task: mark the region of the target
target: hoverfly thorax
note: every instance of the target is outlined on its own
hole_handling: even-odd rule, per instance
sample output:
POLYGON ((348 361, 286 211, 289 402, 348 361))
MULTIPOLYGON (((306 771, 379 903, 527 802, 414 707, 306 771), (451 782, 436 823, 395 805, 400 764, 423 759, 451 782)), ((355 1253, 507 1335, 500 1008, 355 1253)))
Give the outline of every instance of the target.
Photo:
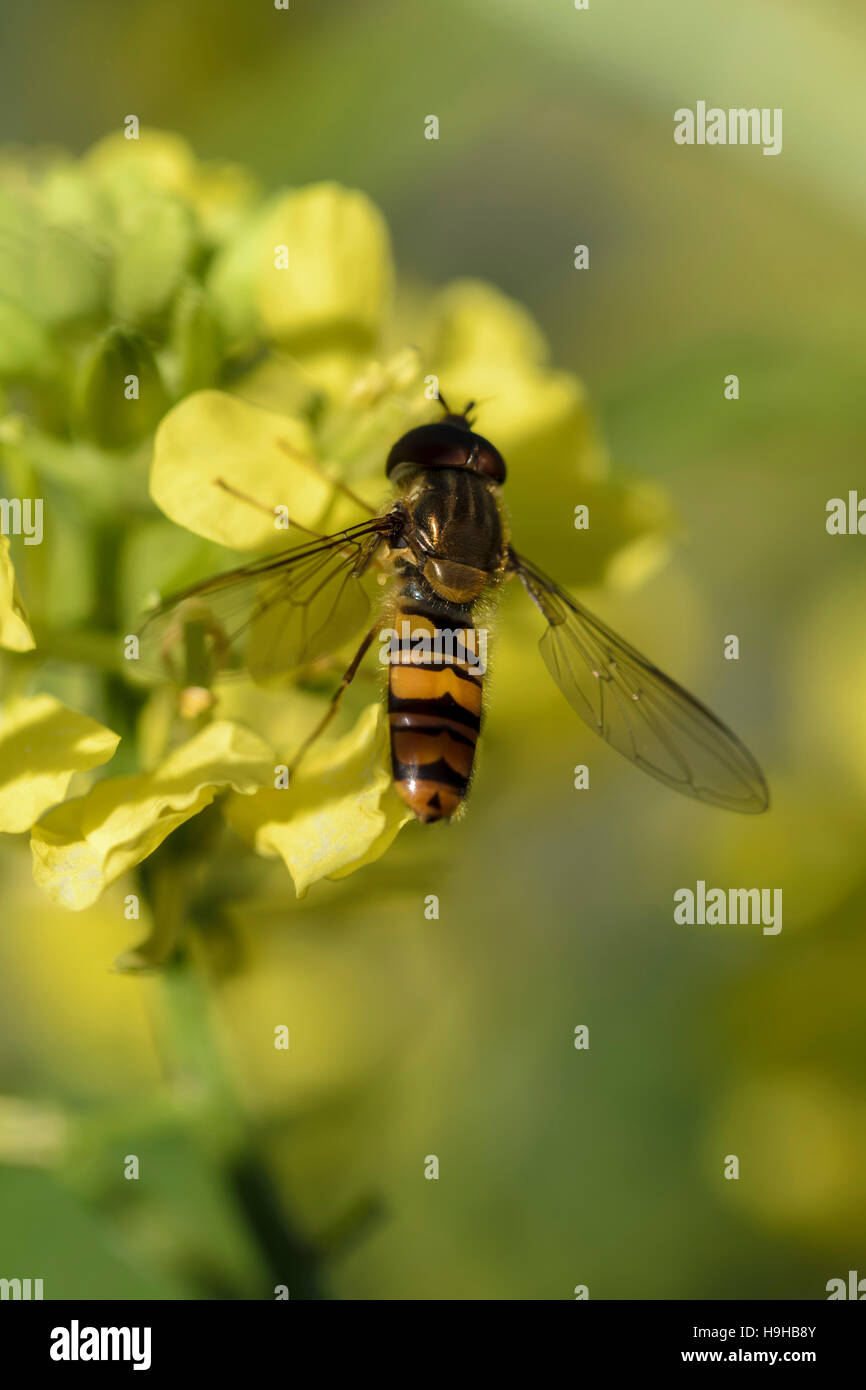
POLYGON ((505 556, 505 537, 499 502, 489 480, 472 470, 427 468, 407 466, 399 470, 397 485, 399 497, 410 519, 403 540, 418 571, 442 597, 453 602, 471 602, 503 567, 505 556))

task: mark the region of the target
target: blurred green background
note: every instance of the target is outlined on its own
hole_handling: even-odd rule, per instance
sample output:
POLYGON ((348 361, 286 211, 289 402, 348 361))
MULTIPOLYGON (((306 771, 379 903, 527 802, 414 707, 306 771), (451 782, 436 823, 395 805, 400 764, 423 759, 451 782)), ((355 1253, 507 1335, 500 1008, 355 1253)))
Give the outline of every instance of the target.
POLYGON ((215 1057, 182 1037, 166 1063, 163 981, 116 975, 110 963, 130 941, 118 891, 78 917, 47 906, 30 883, 25 842, 5 853, 2 916, 0 1275, 44 1277, 47 1297, 266 1297, 282 1269, 295 1294, 371 1299, 566 1299, 582 1283, 594 1298, 823 1298, 826 1281, 866 1262, 866 1049, 863 820, 866 803, 864 538, 826 536, 825 502, 863 483, 865 10, 857 1, 627 0, 577 13, 567 0, 314 5, 294 0, 289 12, 223 0, 35 3, 5 9, 0 60, 2 140, 83 150, 130 114, 188 137, 199 156, 241 161, 269 188, 331 178, 366 191, 386 213, 401 275, 432 287, 461 275, 488 279, 528 306, 550 339, 557 364, 579 373, 618 468, 664 487, 680 522, 668 562, 638 591, 591 596, 603 615, 728 719, 764 764, 775 802, 762 820, 728 817, 670 794, 594 742, 547 680, 517 594, 508 596, 480 768, 466 820, 439 833, 409 826, 383 861, 298 903, 282 866, 265 867, 260 909, 240 915, 231 941, 243 960, 199 1006, 213 1015, 215 1057), (784 153, 768 159, 755 148, 678 148, 671 139, 674 109, 707 103, 784 108, 784 153), (700 877, 715 885, 783 888, 784 930, 676 926, 671 896, 700 877), (255 1136, 256 1170, 226 1172, 214 1158, 213 1111, 196 1123, 196 1085, 213 1067, 255 1136), (293 1034, 288 1059, 259 1043, 258 1020, 285 1017, 293 1034), (142 1181, 121 1182, 122 1156, 142 1155, 142 1181), (591 791, 573 791, 572 768, 590 765, 591 791), (722 660, 725 634, 740 635, 740 662, 722 660), (590 271, 572 269, 574 244, 590 245, 590 271), (739 1155, 740 1181, 723 1180, 725 1154, 739 1155), (440 895, 440 920, 424 920, 423 897, 440 895), (740 376, 740 401, 723 399, 726 374, 740 376), (440 117, 439 142, 422 138, 427 114, 440 117), (590 1050, 573 1049, 576 1025, 590 1026, 590 1050), (440 1158, 439 1181, 423 1178, 428 1154, 440 1158))

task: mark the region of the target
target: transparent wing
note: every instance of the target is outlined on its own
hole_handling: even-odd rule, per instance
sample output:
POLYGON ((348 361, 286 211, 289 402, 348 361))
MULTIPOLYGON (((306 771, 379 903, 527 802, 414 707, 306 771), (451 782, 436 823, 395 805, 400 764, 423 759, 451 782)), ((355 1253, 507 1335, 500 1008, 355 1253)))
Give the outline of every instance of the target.
POLYGON ((570 704, 591 728, 638 767, 675 790, 705 802, 744 813, 761 813, 769 806, 769 792, 760 767, 739 739, 697 700, 613 632, 528 561, 511 552, 511 565, 550 624, 538 644, 549 671, 570 704))
POLYGON ((308 664, 336 650, 365 623, 371 603, 361 581, 380 545, 392 530, 390 519, 379 517, 345 531, 213 577, 167 599, 148 616, 139 633, 139 672, 170 678, 182 685, 209 685, 216 674, 225 670, 247 671, 255 680, 265 681, 308 664))

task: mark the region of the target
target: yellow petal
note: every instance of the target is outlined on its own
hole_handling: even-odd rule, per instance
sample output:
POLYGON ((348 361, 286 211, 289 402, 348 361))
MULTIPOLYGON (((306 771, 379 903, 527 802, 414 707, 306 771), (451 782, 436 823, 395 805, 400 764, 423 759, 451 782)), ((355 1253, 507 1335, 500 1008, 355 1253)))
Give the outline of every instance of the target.
POLYGON ((302 346, 306 338, 315 347, 328 347, 328 341, 368 342, 377 335, 391 295, 392 267, 388 231, 380 212, 364 194, 325 182, 285 195, 275 206, 263 232, 268 253, 258 286, 261 319, 278 340, 302 346), (288 267, 280 269, 276 248, 283 247, 288 251, 288 267))
POLYGON ((0 536, 0 645, 10 650, 21 652, 32 650, 36 644, 32 633, 18 588, 10 554, 10 544, 7 536, 0 536))
POLYGON ((481 281, 467 280, 454 281, 436 297, 431 314, 431 352, 433 359, 454 363, 467 360, 488 361, 500 367, 510 364, 542 366, 548 361, 549 351, 543 334, 527 310, 493 286, 481 281))
POLYGON ((227 798, 226 817, 235 830, 266 857, 282 857, 292 876, 299 898, 321 877, 341 878, 384 854, 403 825, 413 816, 393 789, 387 738, 387 722, 381 703, 366 707, 350 734, 336 742, 310 752, 286 790, 267 789, 248 799, 227 798))
POLYGON ((257 407, 219 391, 201 391, 183 400, 166 415, 157 431, 150 481, 151 497, 167 516, 194 533, 237 550, 283 548, 295 542, 295 537, 275 525, 275 517, 225 491, 216 481, 220 479, 268 508, 286 507, 291 520, 312 528, 330 499, 332 488, 310 465, 311 438, 303 422, 257 407))
POLYGON ((659 567, 667 555, 666 537, 672 521, 663 496, 657 489, 612 478, 607 454, 593 427, 582 382, 572 374, 550 368, 548 348, 541 331, 523 307, 486 283, 466 280, 451 285, 435 299, 428 334, 429 362, 452 409, 462 409, 468 399, 477 402, 477 428, 501 449, 509 471, 504 491, 514 520, 515 546, 531 558, 538 557, 559 581, 582 587, 597 584, 612 571, 618 583, 633 584, 659 567), (588 508, 588 528, 575 528, 575 507, 588 508))
MULTIPOLYGON (((525 308, 489 284, 467 280, 453 283, 435 299, 427 332, 429 362, 452 409, 461 410, 469 399, 477 402, 477 428, 506 453, 526 441, 537 444, 538 440, 582 420, 586 407, 584 385, 572 374, 548 367, 549 349, 543 334, 525 308)), ((586 440, 576 441, 582 449, 586 440)))
POLYGON ((119 736, 90 718, 68 708, 48 694, 10 701, 0 712, 0 830, 15 833, 26 830, 50 807, 62 800, 74 773, 103 764, 111 758, 119 742, 119 736))
POLYGON ((228 787, 246 796, 273 780, 274 753, 258 736, 236 724, 222 721, 212 724, 180 748, 174 750, 154 772, 101 781, 88 794, 65 803, 44 817, 33 829, 32 844, 35 880, 55 903, 77 911, 94 902, 106 886, 152 853, 174 829, 210 804, 219 791, 228 787))
POLYGON ((669 555, 669 538, 675 522, 665 492, 653 483, 616 481, 596 483, 583 480, 573 493, 574 501, 588 509, 589 529, 575 529, 573 510, 564 499, 554 514, 558 515, 557 524, 546 529, 532 516, 520 530, 528 555, 556 555, 556 577, 574 588, 588 588, 607 582, 620 589, 635 589, 666 563, 669 555))

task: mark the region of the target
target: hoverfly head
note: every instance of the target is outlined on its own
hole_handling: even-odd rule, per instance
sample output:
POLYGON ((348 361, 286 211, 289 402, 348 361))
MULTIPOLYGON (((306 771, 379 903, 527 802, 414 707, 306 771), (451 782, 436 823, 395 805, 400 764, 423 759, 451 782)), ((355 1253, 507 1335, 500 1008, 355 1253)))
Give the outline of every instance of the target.
POLYGON ((460 468, 475 472, 498 483, 505 481, 506 466, 501 454, 489 440, 474 431, 470 412, 474 411, 475 401, 468 402, 462 413, 452 412, 440 392, 439 399, 446 413, 439 421, 416 427, 401 437, 391 449, 386 465, 386 475, 390 476, 400 466, 413 466, 425 468, 460 468))

